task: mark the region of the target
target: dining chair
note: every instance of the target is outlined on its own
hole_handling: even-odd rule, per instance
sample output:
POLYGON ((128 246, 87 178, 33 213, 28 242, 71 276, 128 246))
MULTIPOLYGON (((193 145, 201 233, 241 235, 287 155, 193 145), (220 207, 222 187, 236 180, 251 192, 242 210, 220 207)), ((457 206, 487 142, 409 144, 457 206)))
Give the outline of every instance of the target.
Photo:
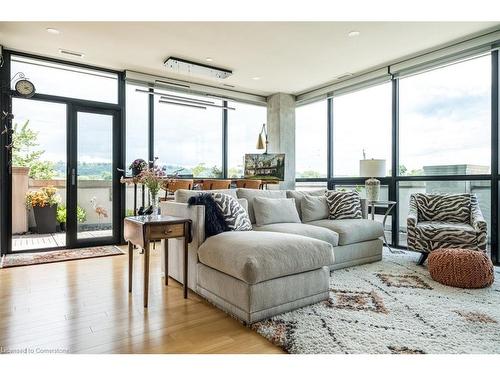
POLYGON ((260 189, 262 185, 262 180, 242 179, 238 179, 240 180, 236 180, 236 184, 237 188, 260 189))
POLYGON ((226 180, 205 179, 202 183, 202 190, 230 189, 231 187, 231 180, 226 180))

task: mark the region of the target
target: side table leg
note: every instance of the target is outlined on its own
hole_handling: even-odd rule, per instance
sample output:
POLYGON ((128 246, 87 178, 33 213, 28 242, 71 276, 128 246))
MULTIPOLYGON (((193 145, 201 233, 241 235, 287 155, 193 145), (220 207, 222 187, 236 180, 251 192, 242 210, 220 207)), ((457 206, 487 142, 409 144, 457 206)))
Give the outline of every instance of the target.
POLYGON ((168 239, 164 239, 163 241, 164 241, 164 254, 165 260, 164 258, 165 274, 165 285, 168 285, 168 239))
POLYGON ((129 269, 129 281, 128 290, 130 294, 132 291, 132 287, 133 267, 133 252, 134 246, 131 241, 128 241, 128 245, 129 269))
POLYGON ((149 241, 146 241, 144 245, 145 246, 144 253, 144 307, 147 308, 148 306, 148 300, 149 278, 149 264, 150 246, 149 241))
POLYGON ((188 294, 188 250, 189 232, 188 234, 189 229, 189 225, 186 223, 184 226, 184 298, 187 298, 188 294))

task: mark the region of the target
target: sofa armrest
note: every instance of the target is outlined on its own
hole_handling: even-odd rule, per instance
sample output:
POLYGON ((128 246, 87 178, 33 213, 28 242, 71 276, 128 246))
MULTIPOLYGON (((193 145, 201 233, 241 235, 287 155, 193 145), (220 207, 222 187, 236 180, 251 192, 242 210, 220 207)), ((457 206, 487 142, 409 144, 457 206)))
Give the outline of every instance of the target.
POLYGON ((414 196, 412 196, 414 195, 410 196, 409 205, 409 209, 407 219, 407 227, 410 228, 415 228, 417 224, 418 220, 418 210, 416 200, 414 196))
POLYGON ((487 224, 484 218, 478 202, 476 196, 472 194, 471 199, 471 223, 477 235, 477 239, 478 247, 482 250, 486 250, 487 240, 487 224))
POLYGON ((205 241, 205 207, 202 205, 196 205, 190 206, 186 203, 168 202, 161 202, 160 207, 160 211, 162 215, 168 215, 182 217, 191 219, 192 223, 191 229, 192 241, 191 243, 197 248, 205 241))

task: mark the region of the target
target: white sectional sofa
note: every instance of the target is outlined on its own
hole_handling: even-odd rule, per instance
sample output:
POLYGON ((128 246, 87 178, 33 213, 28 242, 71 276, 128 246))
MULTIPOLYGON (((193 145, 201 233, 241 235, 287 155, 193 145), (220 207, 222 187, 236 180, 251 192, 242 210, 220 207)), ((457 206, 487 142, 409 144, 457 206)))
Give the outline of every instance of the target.
MULTIPOLYGON (((382 258, 382 241, 383 229, 380 223, 366 219, 366 205, 363 204, 363 219, 328 220, 322 212, 323 208, 314 208, 312 214, 301 210, 303 197, 324 195, 324 191, 304 192, 273 190, 232 189, 219 191, 234 196, 246 208, 255 230, 243 232, 225 232, 205 239, 205 206, 187 206, 187 200, 201 191, 177 190, 175 202, 162 202, 161 214, 188 217, 193 221, 192 231, 193 239, 189 246, 189 264, 188 287, 222 309, 247 323, 252 323, 280 313, 328 299, 330 271, 349 266, 377 261, 382 258), (300 220, 318 219, 306 222, 280 222, 264 225, 257 225, 254 209, 255 199, 259 197, 275 199, 282 198, 294 198, 300 220)), ((179 281, 183 280, 182 240, 170 239, 169 244, 169 276, 179 281)), ((262 207, 262 199, 257 206, 262 207)))

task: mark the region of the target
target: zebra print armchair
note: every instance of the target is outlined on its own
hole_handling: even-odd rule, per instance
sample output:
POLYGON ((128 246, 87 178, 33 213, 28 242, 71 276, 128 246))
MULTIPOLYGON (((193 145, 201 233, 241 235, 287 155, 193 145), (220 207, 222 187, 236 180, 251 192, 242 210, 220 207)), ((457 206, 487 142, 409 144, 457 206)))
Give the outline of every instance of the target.
POLYGON ((428 194, 419 193, 410 195, 409 211, 407 222, 407 237, 408 249, 423 253, 418 264, 423 264, 430 252, 440 248, 462 248, 485 251, 487 242, 487 226, 479 206, 477 198, 474 194, 428 194))

